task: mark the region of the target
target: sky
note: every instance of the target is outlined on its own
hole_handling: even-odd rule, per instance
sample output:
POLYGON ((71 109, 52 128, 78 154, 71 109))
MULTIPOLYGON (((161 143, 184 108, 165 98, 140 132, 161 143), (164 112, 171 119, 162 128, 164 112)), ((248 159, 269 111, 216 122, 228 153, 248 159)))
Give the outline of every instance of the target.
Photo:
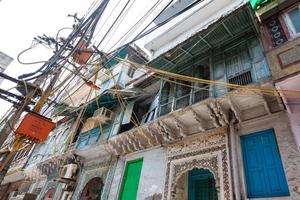
MULTIPOLYGON (((84 12, 88 9, 93 0, 42 0, 24 0, 20 1, 16 0, 2 0, 0 3, 0 25, 1 29, 0 36, 0 50, 2 51, 14 59, 5 72, 9 75, 16 77, 21 74, 30 72, 37 68, 39 65, 34 66, 30 65, 22 65, 17 62, 17 55, 23 50, 29 47, 31 44, 33 37, 44 34, 53 36, 61 27, 70 26, 73 24, 73 19, 66 16, 69 14, 73 14, 77 12, 82 16, 84 12)), ((46 59, 53 53, 46 48, 38 48, 35 50, 27 53, 20 58, 25 62, 44 60, 46 59)), ((0 99, 1 110, 0 108, 0 116, 4 114, 6 110, 10 107, 10 104, 0 99)), ((3 81, 0 87, 4 89, 10 88, 15 85, 8 81, 3 81)))
MULTIPOLYGON (((71 27, 74 20, 66 15, 77 13, 80 18, 88 11, 91 5, 95 2, 99 4, 100 0, 42 0, 24 0, 20 1, 14 0, 2 0, 0 3, 0 23, 1 27, 0 38, 0 50, 14 59, 5 72, 8 75, 15 77, 25 73, 31 72, 41 66, 41 64, 35 65, 23 65, 17 62, 17 57, 20 52, 30 46, 34 37, 45 34, 49 36, 55 36, 58 30, 63 27, 71 27)), ((111 50, 116 41, 150 9, 156 1, 150 0, 132 0, 128 6, 130 9, 128 13, 124 13, 124 18, 111 33, 103 43, 102 48, 107 51, 111 50)), ((113 19, 116 18, 122 8, 126 4, 126 0, 110 0, 105 12, 103 15, 95 32, 96 38, 101 38, 112 23, 113 19)), ((25 53, 20 57, 21 61, 26 62, 40 61, 47 60, 53 52, 41 46, 36 47, 36 48, 25 53)), ((1 110, 0 108, 0 115, 1 117, 10 106, 10 104, 0 99, 1 110)), ((0 87, 4 89, 10 89, 14 84, 8 81, 3 81, 0 87)), ((151 21, 158 12, 160 7, 146 19, 145 24, 151 21)), ((162 1, 161 6, 166 5, 166 1, 162 1)), ((65 31, 61 35, 66 35, 69 33, 65 31)), ((137 31, 141 30, 142 26, 137 31)))

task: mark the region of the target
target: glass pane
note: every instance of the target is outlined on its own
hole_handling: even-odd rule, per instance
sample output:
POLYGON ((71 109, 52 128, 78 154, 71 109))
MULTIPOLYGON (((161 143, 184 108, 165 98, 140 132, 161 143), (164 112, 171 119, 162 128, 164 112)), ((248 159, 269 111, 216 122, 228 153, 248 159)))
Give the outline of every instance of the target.
POLYGON ((289 11, 289 16, 295 29, 296 33, 299 33, 300 31, 300 11, 298 7, 296 8, 290 12, 289 11))

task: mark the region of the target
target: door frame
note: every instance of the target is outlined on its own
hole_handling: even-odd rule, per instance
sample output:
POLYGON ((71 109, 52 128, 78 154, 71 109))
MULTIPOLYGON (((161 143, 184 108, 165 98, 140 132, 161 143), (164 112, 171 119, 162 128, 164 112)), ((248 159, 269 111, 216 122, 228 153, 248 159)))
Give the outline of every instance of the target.
MULTIPOLYGON (((118 197, 117 199, 119 200, 121 197, 121 193, 123 192, 125 181, 124 183, 125 179, 125 175, 127 174, 128 169, 128 165, 132 163, 142 161, 142 166, 143 168, 143 165, 144 157, 140 157, 142 158, 139 158, 131 160, 126 161, 125 163, 123 172, 120 183, 121 185, 120 189, 119 189, 117 197, 118 197)), ((142 170, 142 167, 141 169, 139 180, 141 178, 142 170)), ((138 193, 139 188, 139 184, 138 186, 137 193, 138 193)))
MULTIPOLYGON (((289 198, 291 195, 291 191, 290 191, 288 178, 286 174, 285 160, 282 157, 277 138, 276 129, 274 125, 273 127, 273 121, 269 121, 269 120, 273 120, 273 118, 264 118, 259 122, 263 124, 268 122, 268 126, 263 127, 260 125, 249 128, 248 127, 250 124, 247 124, 246 127, 241 126, 240 130, 238 131, 236 143, 237 147, 239 150, 237 155, 238 163, 239 174, 239 178, 241 185, 241 189, 242 193, 241 197, 244 199, 248 199, 247 181, 246 179, 245 168, 243 152, 242 147, 242 142, 241 138, 248 135, 255 134, 262 134, 260 133, 268 130, 272 130, 276 144, 275 144, 279 154, 279 156, 283 170, 286 180, 287 185, 289 190, 289 196, 261 197, 253 197, 250 199, 270 198, 274 199, 289 198)), ((258 125, 255 123, 251 123, 252 126, 253 125, 258 125)))

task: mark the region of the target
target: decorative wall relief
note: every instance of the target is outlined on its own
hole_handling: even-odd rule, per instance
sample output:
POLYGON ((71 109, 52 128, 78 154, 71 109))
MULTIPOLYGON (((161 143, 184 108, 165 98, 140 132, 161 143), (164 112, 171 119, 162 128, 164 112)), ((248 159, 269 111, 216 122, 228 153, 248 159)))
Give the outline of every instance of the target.
POLYGON ((100 162, 94 162, 86 163, 78 179, 78 182, 74 193, 72 197, 73 200, 75 200, 79 199, 81 193, 85 186, 91 179, 95 177, 100 177, 104 183, 104 181, 106 178, 106 177, 110 163, 110 162, 106 160, 99 163, 100 162))
POLYGON ((204 134, 203 132, 198 134, 195 138, 185 141, 179 144, 175 144, 168 147, 167 153, 168 159, 166 179, 165 186, 165 190, 163 199, 168 200, 177 199, 176 186, 179 178, 185 174, 189 171, 195 168, 201 169, 207 169, 211 171, 215 177, 219 200, 228 200, 232 199, 232 190, 230 180, 230 169, 229 165, 228 144, 228 139, 227 128, 221 128, 216 131, 209 133, 204 134))

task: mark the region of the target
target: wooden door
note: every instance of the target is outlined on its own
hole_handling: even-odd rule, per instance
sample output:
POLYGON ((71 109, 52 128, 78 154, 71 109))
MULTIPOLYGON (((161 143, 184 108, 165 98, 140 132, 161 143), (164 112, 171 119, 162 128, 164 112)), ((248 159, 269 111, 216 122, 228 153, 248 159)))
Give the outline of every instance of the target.
POLYGON ((241 137, 242 148, 243 154, 244 168, 247 187, 247 194, 248 198, 276 197, 281 196, 288 196, 289 192, 287 183, 280 155, 275 136, 272 128, 268 130, 262 131, 244 136, 241 137))

